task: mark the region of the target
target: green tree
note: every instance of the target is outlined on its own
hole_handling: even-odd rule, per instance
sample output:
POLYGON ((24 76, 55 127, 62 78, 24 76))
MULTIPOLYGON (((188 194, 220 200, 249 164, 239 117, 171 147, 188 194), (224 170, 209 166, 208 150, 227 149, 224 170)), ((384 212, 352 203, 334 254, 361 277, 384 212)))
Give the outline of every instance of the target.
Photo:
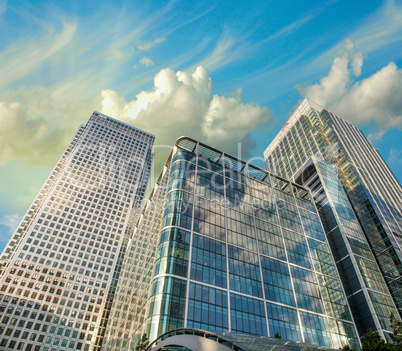
POLYGON ((394 315, 392 314, 391 313, 390 320, 390 326, 393 332, 390 336, 393 342, 392 347, 392 351, 402 351, 402 323, 400 320, 396 319, 394 315))
POLYGON ((342 347, 344 348, 340 348, 340 350, 345 351, 355 351, 355 349, 352 349, 349 345, 345 345, 345 346, 342 347))
POLYGON ((147 337, 146 333, 144 333, 141 338, 138 342, 135 348, 135 351, 145 351, 149 343, 148 337, 147 337))
POLYGON ((278 338, 281 339, 281 337, 278 331, 277 331, 274 336, 274 338, 278 338))
POLYGON ((363 338, 362 347, 362 351, 391 351, 392 349, 390 344, 385 343, 385 342, 381 337, 378 331, 374 331, 370 329, 364 334, 363 338))

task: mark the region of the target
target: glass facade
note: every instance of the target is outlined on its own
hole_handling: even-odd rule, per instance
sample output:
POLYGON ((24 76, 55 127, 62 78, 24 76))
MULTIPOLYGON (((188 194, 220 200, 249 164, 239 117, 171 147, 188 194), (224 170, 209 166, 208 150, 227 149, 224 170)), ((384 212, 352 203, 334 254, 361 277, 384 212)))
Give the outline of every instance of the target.
MULTIPOLYGON (((322 219, 327 237, 336 261, 343 285, 345 289, 357 328, 361 336, 370 328, 378 331, 388 340, 388 335, 390 331, 389 320, 391 313, 397 316, 397 311, 386 285, 361 228, 354 213, 343 188, 339 181, 339 177, 333 166, 317 157, 313 156, 294 176, 294 181, 312 190, 312 194, 322 219)), ((325 298, 327 305, 327 310, 339 316, 350 311, 340 309, 337 303, 344 300, 344 296, 339 294, 335 300, 325 298)), ((341 289, 339 285, 330 280, 326 280, 321 283, 327 289, 341 289)))
POLYGON ((289 339, 338 348, 348 343, 359 350, 359 340, 344 291, 316 208, 309 192, 302 187, 260 169, 189 138, 182 138, 177 141, 160 177, 165 181, 164 190, 158 185, 154 191, 163 194, 156 201, 160 206, 156 213, 145 209, 135 231, 148 233, 135 245, 130 245, 123 265, 122 272, 135 272, 152 266, 133 259, 144 249, 155 252, 154 265, 135 283, 143 286, 141 293, 123 288, 125 283, 119 281, 112 313, 119 300, 127 303, 124 313, 136 309, 142 320, 126 320, 127 337, 122 338, 117 329, 107 330, 110 337, 105 343, 105 350, 133 349, 140 336, 145 332, 151 341, 167 331, 183 327, 223 332, 244 333, 273 337, 276 332, 289 339), (156 230, 146 231, 148 223, 154 223, 156 230))
MULTIPOLYGON (((402 198, 402 188, 377 151, 373 148, 360 130, 334 114, 328 111, 309 100, 305 99, 297 109, 278 135, 270 144, 264 153, 267 169, 272 172, 288 179, 292 177, 312 155, 316 155, 337 167, 340 182, 345 189, 354 211, 360 224, 368 243, 400 314, 402 310, 402 214, 401 210, 402 198)), ((343 218, 348 218, 349 214, 345 211, 343 218)))
POLYGON ((60 158, 5 249, 0 259, 2 268, 0 279, 0 348, 37 351, 74 350, 100 350, 128 239, 134 228, 134 219, 139 215, 153 159, 152 147, 154 136, 94 111, 89 121, 79 129, 60 158))

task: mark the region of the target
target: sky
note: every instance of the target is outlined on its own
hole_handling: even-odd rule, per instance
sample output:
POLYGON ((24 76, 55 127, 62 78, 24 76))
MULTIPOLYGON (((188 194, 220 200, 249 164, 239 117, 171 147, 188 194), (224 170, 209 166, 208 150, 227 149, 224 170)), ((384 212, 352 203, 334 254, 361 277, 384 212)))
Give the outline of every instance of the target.
POLYGON ((93 1, 0 1, 0 252, 4 247, 79 125, 86 122, 94 110, 104 113, 156 135, 153 180, 157 177, 168 153, 168 148, 180 135, 187 135, 244 159, 254 158, 257 165, 263 168, 262 153, 301 101, 307 97, 360 128, 380 153, 400 182, 402 175, 402 1, 351 0, 215 1, 93 1))

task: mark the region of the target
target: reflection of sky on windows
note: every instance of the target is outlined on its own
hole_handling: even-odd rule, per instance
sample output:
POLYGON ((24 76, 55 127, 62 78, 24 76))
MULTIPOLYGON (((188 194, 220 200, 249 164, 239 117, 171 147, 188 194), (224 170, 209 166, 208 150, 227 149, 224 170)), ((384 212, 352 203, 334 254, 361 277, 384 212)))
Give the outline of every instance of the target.
MULTIPOLYGON (((228 330, 230 325, 232 331, 264 335, 273 334, 278 330, 283 337, 338 347, 342 346, 341 334, 333 337, 336 342, 332 344, 330 331, 324 312, 324 307, 333 318, 351 319, 345 296, 340 284, 333 259, 326 240, 315 206, 307 200, 296 198, 296 190, 284 180, 275 179, 275 188, 271 187, 270 182, 263 182, 244 176, 244 164, 233 162, 239 171, 223 168, 220 159, 219 164, 187 152, 179 152, 172 159, 170 181, 163 221, 164 232, 171 226, 178 226, 188 230, 190 241, 178 239, 177 234, 165 235, 167 242, 161 242, 158 253, 157 272, 176 275, 178 279, 187 279, 187 314, 180 317, 187 320, 184 326, 209 330, 228 330), (311 326, 311 320, 318 316, 320 324, 311 326), (305 316, 299 319, 301 308, 305 316), (177 268, 173 267, 172 262, 176 262, 177 268)), ((165 328, 171 329, 182 326, 169 321, 165 328)), ((356 337, 353 324, 347 337, 356 337)), ((225 158, 225 165, 233 161, 225 158)), ((333 333, 337 333, 332 325, 333 333)))

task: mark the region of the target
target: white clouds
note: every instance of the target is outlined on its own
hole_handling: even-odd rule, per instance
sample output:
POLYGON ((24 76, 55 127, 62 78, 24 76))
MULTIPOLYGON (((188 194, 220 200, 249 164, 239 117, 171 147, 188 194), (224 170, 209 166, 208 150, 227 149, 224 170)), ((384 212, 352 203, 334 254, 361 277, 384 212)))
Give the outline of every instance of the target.
MULTIPOLYGON (((245 152, 250 149, 249 136, 251 131, 262 129, 269 120, 270 112, 265 108, 243 103, 240 90, 228 96, 212 95, 213 84, 205 68, 199 67, 192 74, 168 69, 161 70, 154 78, 154 89, 147 91, 141 91, 134 100, 128 102, 118 92, 111 90, 101 91, 102 111, 111 116, 122 120, 157 135, 157 143, 171 145, 179 135, 188 135, 203 140, 232 153, 236 152, 235 147, 238 141, 243 142, 245 152)), ((12 98, 4 97, 0 102, 0 167, 17 161, 26 167, 42 165, 52 166, 57 159, 79 125, 87 120, 92 111, 99 108, 100 97, 92 99, 87 97, 80 99, 76 95, 85 95, 80 88, 91 89, 91 77, 84 76, 82 81, 73 80, 63 85, 46 88, 35 88, 16 95, 12 98)), ((164 156, 159 156, 161 163, 164 156)))
POLYGON ((345 93, 346 86, 350 79, 350 74, 348 67, 349 59, 346 57, 339 57, 334 60, 329 73, 328 76, 324 77, 320 80, 320 83, 311 85, 306 88, 300 88, 301 94, 316 102, 326 106, 332 101, 340 99, 345 93))
POLYGON ((230 152, 236 152, 235 148, 238 141, 248 141, 250 132, 264 128, 270 117, 270 113, 267 108, 243 103, 241 97, 241 89, 229 96, 211 95, 213 83, 206 69, 199 66, 192 74, 184 72, 175 72, 170 69, 163 69, 155 77, 153 90, 140 92, 133 101, 126 102, 117 92, 110 90, 102 90, 102 112, 120 119, 157 135, 156 143, 171 145, 179 135, 187 135, 199 139, 230 152))
POLYGON ((155 64, 150 58, 143 56, 140 61, 140 63, 146 66, 147 67, 152 66, 156 65, 155 64))
POLYGON ((0 165, 4 165, 17 158, 18 159, 27 154, 31 162, 50 153, 46 150, 46 146, 54 143, 53 137, 58 138, 59 134, 55 129, 54 134, 49 131, 46 121, 42 118, 29 118, 29 114, 20 102, 0 102, 0 165))
POLYGON ((215 70, 222 67, 227 65, 232 62, 240 59, 246 57, 252 53, 252 49, 247 43, 244 38, 235 38, 231 36, 229 32, 225 32, 219 39, 216 44, 213 51, 209 54, 203 59, 190 69, 195 69, 197 65, 205 67, 209 70, 215 70))
POLYGON ((357 52, 359 53, 354 54, 352 59, 351 62, 352 70, 354 75, 356 76, 360 76, 361 74, 361 70, 363 63, 363 56, 361 52, 357 52))
MULTIPOLYGON (((357 48, 366 54, 382 49, 382 56, 387 56, 391 55, 394 57, 400 55, 399 44, 402 39, 402 6, 393 0, 387 0, 382 7, 381 7, 347 35, 355 44, 357 48)), ((343 40, 319 55, 314 61, 313 66, 325 65, 332 61, 333 58, 344 44, 343 40)))
POLYGON ((240 140, 245 137, 244 131, 250 131, 257 130, 262 127, 263 117, 268 112, 266 108, 242 103, 241 94, 241 89, 239 89, 231 96, 224 96, 214 95, 210 102, 208 110, 204 117, 202 125, 202 133, 210 140, 223 139, 240 140))
POLYGON ((4 215, 4 216, 0 218, 0 242, 7 243, 22 219, 22 215, 18 213, 14 213, 16 214, 12 214, 4 215))
POLYGON ((382 8, 370 17, 358 28, 354 32, 350 34, 351 39, 356 43, 356 46, 367 52, 373 51, 390 44, 398 42, 402 39, 402 7, 400 4, 396 4, 394 0, 387 0, 382 8))
POLYGON ((113 61, 118 60, 116 61, 122 60, 126 58, 131 54, 120 50, 115 49, 111 49, 109 50, 111 51, 107 52, 108 56, 107 60, 113 61))
POLYGON ((223 62, 228 60, 231 61, 233 57, 227 53, 233 48, 234 44, 234 38, 227 38, 219 40, 212 53, 202 61, 200 64, 212 70, 222 65, 223 62))
POLYGON ((284 37, 289 35, 297 30, 301 27, 306 23, 313 19, 313 15, 309 15, 299 20, 297 20, 290 24, 285 27, 279 31, 270 36, 259 43, 258 45, 265 44, 265 43, 280 37, 284 37))
POLYGON ((379 126, 376 126, 376 129, 368 134, 367 137, 371 144, 375 145, 382 140, 383 136, 386 134, 387 130, 386 128, 383 128, 379 126))
POLYGON ((76 31, 77 25, 74 23, 67 23, 65 22, 61 31, 55 35, 54 31, 54 27, 50 25, 47 27, 46 34, 39 39, 33 40, 26 40, 18 42, 0 53, 0 74, 1 78, 0 86, 5 86, 29 74, 41 64, 59 51, 71 41, 76 31))
POLYGON ((379 128, 378 132, 370 138, 379 140, 389 128, 397 128, 402 129, 402 72, 393 61, 369 77, 355 82, 352 75, 360 76, 363 59, 361 53, 352 53, 353 49, 347 41, 346 46, 347 52, 343 55, 335 59, 327 76, 322 78, 318 84, 313 84, 309 86, 299 89, 302 95, 309 98, 334 112, 352 123, 359 125, 367 125, 374 121, 379 128))
POLYGON ((0 101, 0 166, 3 166, 13 161, 20 161, 23 166, 53 165, 76 130, 80 122, 88 118, 88 101, 74 104, 68 104, 64 107, 54 103, 51 94, 39 88, 23 92, 16 100, 8 101, 6 100, 0 101))
POLYGON ((402 150, 391 148, 387 159, 387 163, 392 169, 397 170, 402 170, 402 150))
POLYGON ((143 51, 147 51, 151 49, 152 47, 165 41, 167 39, 163 37, 164 38, 158 38, 151 42, 146 42, 142 43, 137 46, 138 50, 143 51))

